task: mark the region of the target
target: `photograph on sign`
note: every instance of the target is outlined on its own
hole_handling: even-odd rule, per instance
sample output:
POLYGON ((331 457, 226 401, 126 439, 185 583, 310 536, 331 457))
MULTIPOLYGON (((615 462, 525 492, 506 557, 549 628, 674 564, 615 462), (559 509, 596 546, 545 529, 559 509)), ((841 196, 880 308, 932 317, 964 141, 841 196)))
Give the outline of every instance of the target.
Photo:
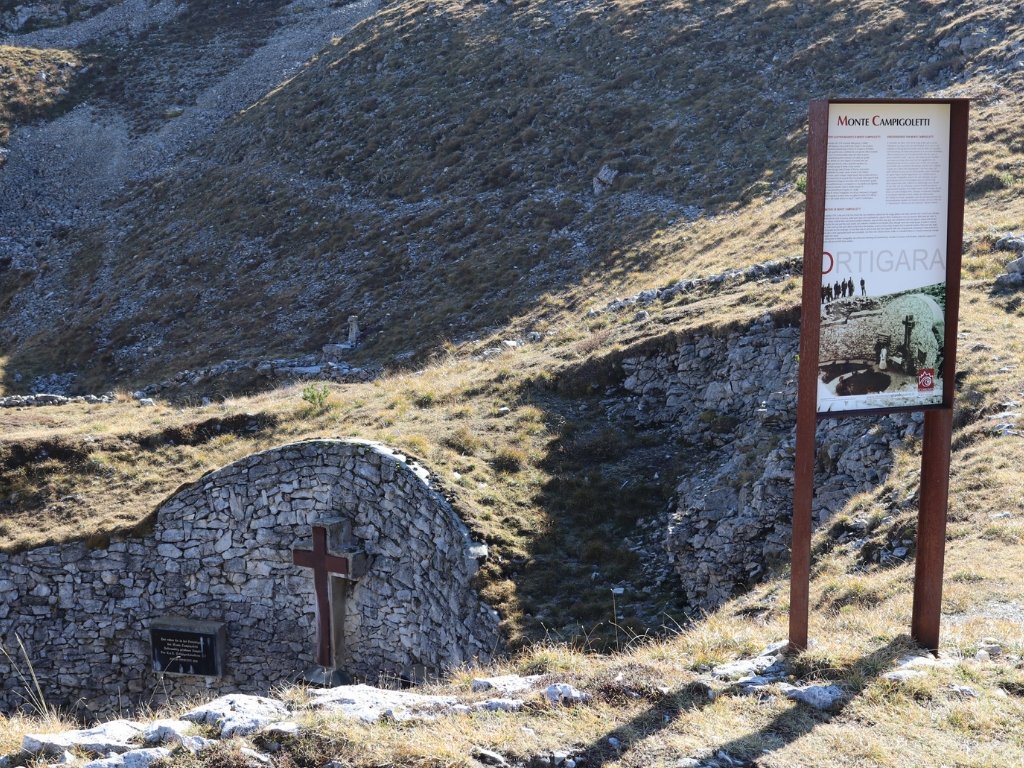
POLYGON ((944 355, 950 108, 948 104, 833 103, 829 105, 817 410, 821 413, 937 405, 943 402, 942 383, 944 355))

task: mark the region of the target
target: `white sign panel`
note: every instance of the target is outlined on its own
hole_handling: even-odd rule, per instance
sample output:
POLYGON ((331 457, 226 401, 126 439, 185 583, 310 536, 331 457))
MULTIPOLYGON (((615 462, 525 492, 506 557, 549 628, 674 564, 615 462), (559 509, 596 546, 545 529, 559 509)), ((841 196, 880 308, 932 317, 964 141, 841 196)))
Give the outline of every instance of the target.
POLYGON ((817 409, 819 413, 924 406, 941 404, 944 351, 950 112, 949 104, 910 104, 832 103, 829 108, 817 409))

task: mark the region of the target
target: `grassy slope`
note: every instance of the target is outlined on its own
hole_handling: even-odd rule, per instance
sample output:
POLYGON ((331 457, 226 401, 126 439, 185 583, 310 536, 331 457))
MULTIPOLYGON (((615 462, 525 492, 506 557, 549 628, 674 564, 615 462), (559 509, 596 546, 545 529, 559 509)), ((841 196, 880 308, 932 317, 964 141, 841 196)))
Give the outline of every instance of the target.
POLYGON ((40 49, 0 45, 0 145, 6 144, 13 124, 27 121, 52 111, 71 82, 81 61, 75 52, 56 49, 40 49))
MULTIPOLYGON (((319 736, 292 744, 277 759, 280 766, 318 765, 337 757, 351 765, 472 766, 469 750, 479 744, 519 758, 554 747, 584 750, 590 766, 674 766, 679 757, 724 751, 765 768, 787 766, 1016 766, 1024 759, 1024 683, 1019 660, 1024 653, 1020 591, 1024 545, 1024 488, 1018 471, 1020 437, 993 435, 994 416, 1006 401, 1020 397, 1020 375, 1004 364, 1024 354, 1020 309, 990 300, 982 285, 965 293, 962 389, 955 437, 943 625, 943 647, 951 656, 971 658, 985 637, 998 638, 1005 654, 989 662, 967 661, 900 686, 879 678, 911 647, 907 640, 913 563, 884 567, 863 564, 859 550, 834 541, 854 517, 868 521, 874 543, 912 532, 918 460, 910 445, 883 488, 858 498, 816 541, 811 598, 811 635, 817 644, 793 664, 799 680, 843 684, 850 696, 835 713, 821 714, 775 697, 764 699, 726 694, 711 702, 695 680, 709 665, 754 652, 770 641, 784 636, 788 596, 784 575, 758 586, 677 635, 662 639, 633 638, 623 653, 595 656, 562 645, 540 643, 506 664, 503 669, 569 680, 596 696, 594 705, 556 712, 539 703, 521 715, 475 715, 421 725, 355 724, 329 718, 314 718, 319 736), (952 685, 967 685, 977 692, 975 699, 954 692, 952 685), (609 735, 626 745, 621 751, 608 746, 609 735)), ((379 419, 391 418, 406 407, 403 425, 433 435, 429 414, 442 407, 435 388, 442 379, 457 389, 472 380, 495 398, 459 398, 460 407, 468 410, 510 402, 508 394, 487 381, 479 364, 448 362, 425 374, 379 384, 377 397, 348 388, 329 413, 302 419, 309 426, 368 415, 387 403, 379 419)), ((466 501, 439 444, 431 446, 423 434, 390 423, 392 441, 426 450, 478 528, 480 508, 466 501)), ((464 416, 481 445, 457 467, 479 464, 472 477, 491 480, 479 459, 488 455, 498 421, 487 412, 464 416)), ((21 732, 40 727, 37 721, 0 721, 0 748, 13 749, 21 732)), ((504 423, 538 425, 536 405, 513 408, 504 423)), ((296 392, 277 404, 278 413, 299 409, 296 392)), ((449 684, 465 694, 469 675, 458 674, 449 684)), ((86 430, 80 416, 70 417, 66 432, 86 430)), ((530 466, 514 476, 531 485, 536 470, 530 466)), ((232 765, 218 752, 206 766, 232 765)), ((251 404, 270 410, 272 396, 251 404)), ((164 412, 157 417, 163 424, 174 415, 164 412)), ((514 482, 498 482, 508 493, 514 482)))
POLYGON ((105 237, 85 242, 67 279, 76 295, 66 327, 36 329, 13 342, 5 370, 86 369, 93 385, 143 381, 208 360, 310 350, 337 338, 342 318, 358 312, 366 329, 364 358, 386 361, 393 353, 426 350, 512 322, 530 327, 627 291, 799 252, 801 198, 792 188, 802 165, 805 100, 833 93, 974 96, 972 236, 1020 225, 1024 148, 1014 134, 1022 77, 1012 58, 1022 32, 1002 5, 980 1, 953 13, 940 4, 833 3, 627 2, 606 4, 413 2, 391 3, 196 150, 197 162, 160 181, 135 189, 121 203, 130 230, 111 256, 99 259, 105 237), (937 42, 969 33, 983 23, 993 44, 968 56, 937 42), (590 180, 605 164, 619 173, 610 190, 595 198, 590 180), (689 207, 721 214, 688 222, 689 207))

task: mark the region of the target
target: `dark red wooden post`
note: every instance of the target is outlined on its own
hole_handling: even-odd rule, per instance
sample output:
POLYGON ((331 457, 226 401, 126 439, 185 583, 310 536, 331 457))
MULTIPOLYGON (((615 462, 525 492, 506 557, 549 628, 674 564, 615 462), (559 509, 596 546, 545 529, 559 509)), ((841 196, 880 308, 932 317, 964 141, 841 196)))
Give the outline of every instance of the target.
POLYGON ((331 614, 328 590, 328 573, 348 575, 350 571, 349 558, 330 554, 327 550, 327 532, 325 527, 313 525, 313 550, 293 550, 293 564, 313 569, 316 601, 317 627, 317 661, 320 666, 329 668, 333 667, 331 640, 331 614))
POLYGON ((803 274, 795 463, 794 470, 794 505, 792 526, 789 640, 792 649, 801 650, 807 648, 808 632, 810 552, 812 531, 813 473, 815 458, 815 443, 821 294, 828 121, 828 102, 817 101, 810 104, 803 274))
POLYGON ((939 645, 952 428, 961 267, 964 199, 965 193, 969 111, 969 100, 953 100, 950 105, 949 212, 947 223, 947 270, 943 384, 943 410, 925 412, 913 605, 911 627, 912 637, 922 646, 937 654, 939 645))
POLYGON ((952 409, 926 412, 925 418, 921 465, 921 478, 912 621, 911 627, 912 637, 922 646, 934 652, 938 652, 939 642, 949 479, 952 409))

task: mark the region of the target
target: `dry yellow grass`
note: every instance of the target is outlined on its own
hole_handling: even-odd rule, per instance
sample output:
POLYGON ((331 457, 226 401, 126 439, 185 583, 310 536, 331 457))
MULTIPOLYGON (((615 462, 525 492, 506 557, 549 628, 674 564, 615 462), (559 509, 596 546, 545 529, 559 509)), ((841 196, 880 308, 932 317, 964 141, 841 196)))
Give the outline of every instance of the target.
POLYGON ((13 123, 28 120, 46 113, 56 105, 70 84, 81 62, 77 52, 58 49, 42 49, 0 45, 0 145, 6 143, 13 123))

